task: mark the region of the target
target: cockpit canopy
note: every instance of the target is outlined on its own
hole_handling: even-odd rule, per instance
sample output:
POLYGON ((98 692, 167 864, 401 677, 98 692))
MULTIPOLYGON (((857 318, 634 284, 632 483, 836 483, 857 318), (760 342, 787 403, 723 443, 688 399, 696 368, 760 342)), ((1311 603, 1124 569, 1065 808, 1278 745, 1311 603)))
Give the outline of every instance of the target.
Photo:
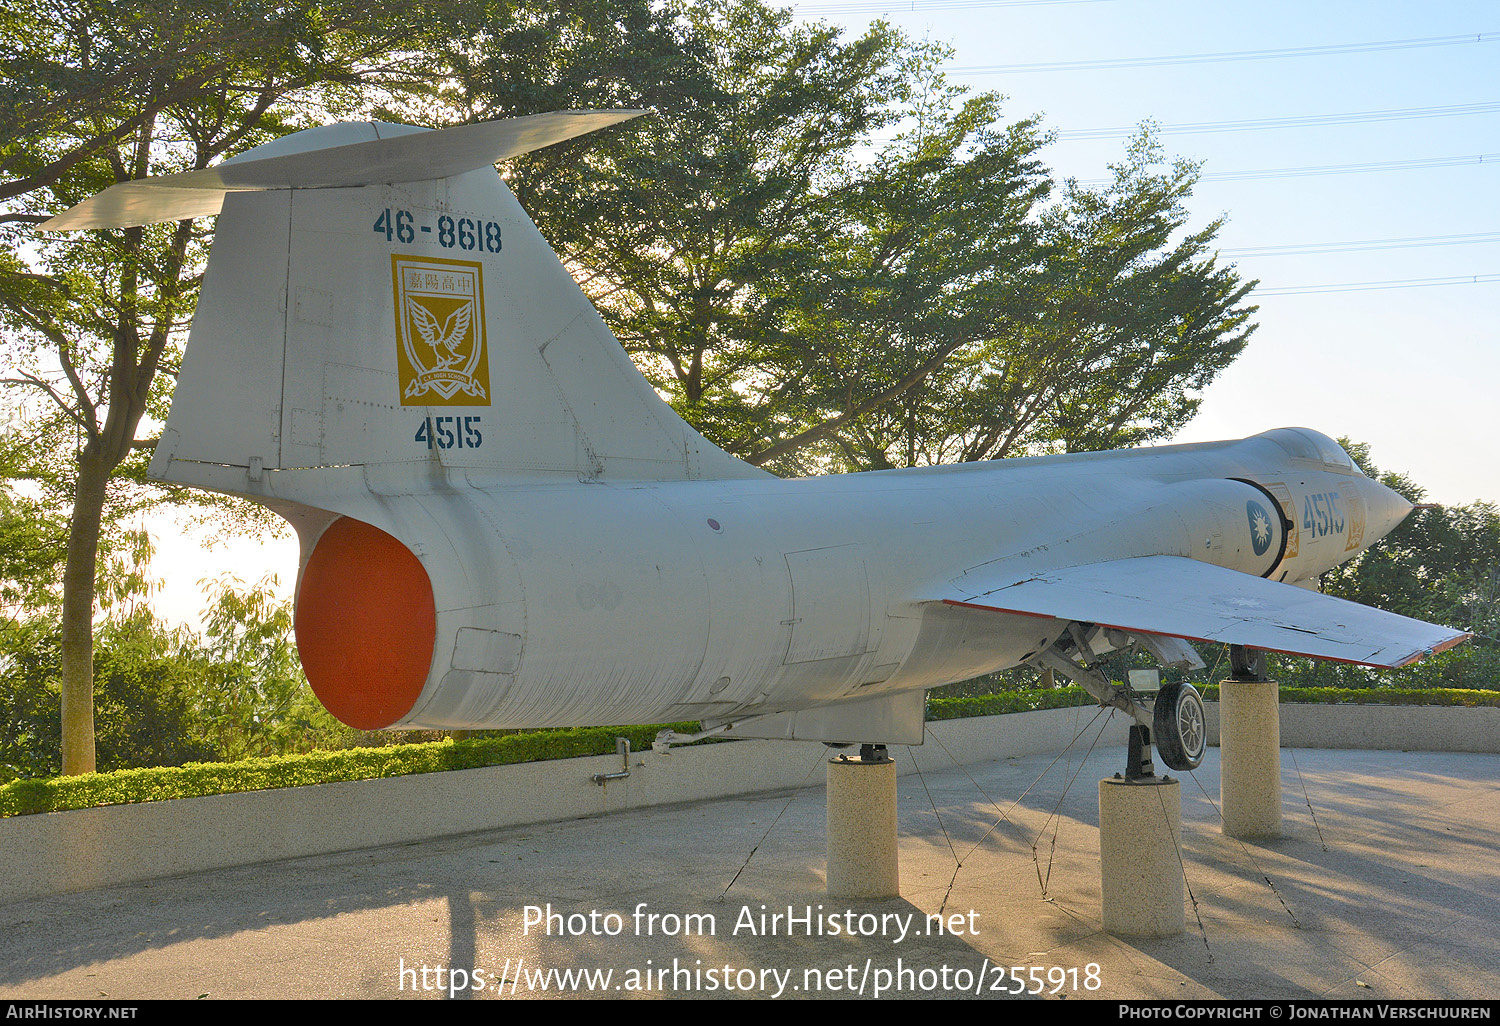
POLYGON ((1319 432, 1305 428, 1280 428, 1261 433, 1258 437, 1274 442, 1292 458, 1319 463, 1329 471, 1354 475, 1362 473, 1349 456, 1334 440, 1319 432))

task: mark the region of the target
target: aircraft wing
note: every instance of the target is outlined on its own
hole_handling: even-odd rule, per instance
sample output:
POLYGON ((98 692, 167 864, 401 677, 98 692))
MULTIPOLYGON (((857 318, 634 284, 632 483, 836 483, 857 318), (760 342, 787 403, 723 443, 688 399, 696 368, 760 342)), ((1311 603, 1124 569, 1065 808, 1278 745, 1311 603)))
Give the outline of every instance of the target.
POLYGON ((1469 634, 1184 557, 1150 556, 1093 563, 1039 573, 1020 580, 996 581, 991 589, 971 571, 945 604, 1097 624, 1134 633, 1153 633, 1197 641, 1235 644, 1278 652, 1386 668, 1397 667, 1458 644, 1469 634))

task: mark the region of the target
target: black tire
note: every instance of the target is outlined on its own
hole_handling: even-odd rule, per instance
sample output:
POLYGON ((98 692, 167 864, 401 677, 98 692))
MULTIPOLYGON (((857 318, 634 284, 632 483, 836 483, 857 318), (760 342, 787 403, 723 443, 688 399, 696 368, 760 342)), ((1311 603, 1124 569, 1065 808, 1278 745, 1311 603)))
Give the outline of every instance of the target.
POLYGON ((1207 746, 1206 712, 1200 695, 1189 683, 1174 683, 1162 685, 1154 705, 1152 734, 1157 750, 1166 766, 1174 770, 1189 771, 1196 769, 1202 762, 1207 746))

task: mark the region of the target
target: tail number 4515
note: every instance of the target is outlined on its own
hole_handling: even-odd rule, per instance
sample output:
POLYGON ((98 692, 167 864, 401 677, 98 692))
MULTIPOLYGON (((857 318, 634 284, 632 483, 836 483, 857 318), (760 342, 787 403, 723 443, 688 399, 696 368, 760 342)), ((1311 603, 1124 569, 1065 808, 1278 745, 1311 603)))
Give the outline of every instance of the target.
POLYGON ((424 419, 419 425, 413 441, 426 444, 428 449, 479 448, 484 439, 479 428, 481 416, 439 416, 424 419))

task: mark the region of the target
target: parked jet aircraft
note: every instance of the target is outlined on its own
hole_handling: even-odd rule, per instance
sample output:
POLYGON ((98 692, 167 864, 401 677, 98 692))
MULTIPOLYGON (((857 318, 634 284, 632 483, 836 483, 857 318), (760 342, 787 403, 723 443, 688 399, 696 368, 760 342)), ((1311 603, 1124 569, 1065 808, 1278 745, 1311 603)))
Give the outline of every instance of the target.
POLYGON ((846 742, 920 743, 924 689, 1027 663, 1053 667, 1149 726, 1169 766, 1190 768, 1202 754, 1201 708, 1191 688, 1165 687, 1153 709, 1091 668, 1099 654, 1136 644, 1167 664, 1201 666, 1185 638, 1389 667, 1453 645, 1468 635, 1317 594, 1317 575, 1365 550, 1412 509, 1401 496, 1362 475, 1335 442, 1311 430, 1285 427, 1241 440, 781 481, 728 455, 687 426, 649 386, 495 172, 494 162, 635 116, 628 112, 564 112, 436 131, 376 123, 345 123, 293 134, 206 170, 117 185, 42 226, 49 229, 119 226, 219 213, 218 228, 171 413, 149 471, 155 479, 247 497, 285 516, 301 539, 295 630, 304 668, 320 700, 343 721, 362 728, 550 727, 700 720, 708 731, 846 742))

